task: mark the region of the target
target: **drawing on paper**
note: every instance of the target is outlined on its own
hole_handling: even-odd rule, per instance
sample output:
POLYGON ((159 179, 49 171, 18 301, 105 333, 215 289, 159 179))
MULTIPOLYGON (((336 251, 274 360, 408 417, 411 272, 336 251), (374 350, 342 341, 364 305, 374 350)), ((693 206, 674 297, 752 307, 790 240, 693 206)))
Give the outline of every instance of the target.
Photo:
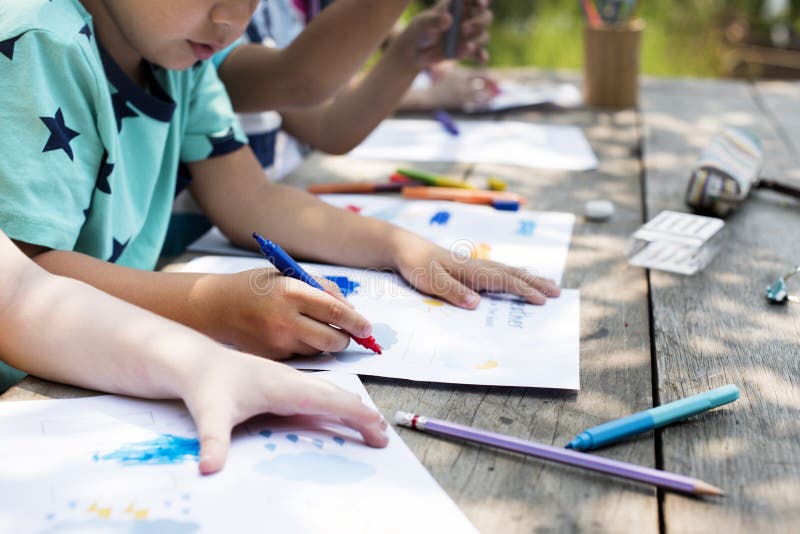
POLYGON ((519 222, 519 227, 515 233, 522 236, 533 236, 536 226, 536 222, 531 220, 523 220, 519 222))
POLYGON ((429 223, 432 227, 434 225, 444 226, 448 223, 451 216, 450 212, 442 210, 437 212, 430 218, 429 223))
MULTIPOLYGON (((59 510, 55 510, 45 515, 47 526, 38 532, 42 534, 53 534, 95 532, 106 532, 140 534, 190 534, 200 530, 199 524, 190 520, 185 521, 165 518, 165 516, 175 516, 175 510, 172 501, 164 501, 158 506, 159 510, 155 510, 152 504, 148 506, 137 505, 133 500, 126 506, 116 506, 95 498, 88 504, 72 500, 61 506, 59 510)), ((191 496, 183 494, 180 513, 187 516, 191 513, 188 503, 191 496)))
POLYGON ((198 461, 200 445, 198 439, 182 437, 169 434, 164 434, 152 440, 128 444, 114 451, 107 453, 95 453, 93 457, 94 461, 115 461, 123 465, 150 465, 181 464, 187 461, 198 461))
POLYGON ((322 484, 336 484, 357 482, 375 475, 375 468, 369 464, 353 460, 341 455, 326 452, 330 447, 341 450, 346 446, 346 441, 337 435, 331 439, 301 434, 295 431, 284 433, 266 429, 258 433, 266 440, 265 447, 273 456, 256 464, 254 470, 261 474, 280 477, 289 480, 303 482, 314 482, 322 484))
POLYGON ((360 283, 350 279, 346 276, 325 276, 326 279, 335 283, 346 298, 352 294, 356 293, 358 288, 360 287, 360 283))

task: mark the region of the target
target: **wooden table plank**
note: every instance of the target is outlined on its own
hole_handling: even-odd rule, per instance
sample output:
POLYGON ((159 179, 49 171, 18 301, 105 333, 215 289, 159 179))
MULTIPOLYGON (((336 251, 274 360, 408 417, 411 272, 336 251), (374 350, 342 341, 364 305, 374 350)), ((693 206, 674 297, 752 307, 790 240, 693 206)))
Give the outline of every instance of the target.
MULTIPOLYGON (((724 499, 703 501, 667 494, 662 505, 666 532, 787 532, 795 529, 800 513, 800 383, 800 360, 796 354, 800 332, 800 306, 774 307, 765 302, 764 287, 800 260, 800 210, 768 194, 754 194, 727 222, 729 237, 726 247, 706 270, 690 278, 654 271, 650 275, 655 354, 657 365, 659 402, 664 403, 727 383, 738 384, 742 398, 732 405, 665 429, 657 442, 664 468, 695 476, 722 487, 729 493, 724 499)), ((763 138, 766 150, 765 176, 781 176, 798 173, 797 155, 754 97, 755 88, 744 83, 679 80, 650 80, 645 83, 643 100, 646 207, 651 218, 663 209, 684 210, 683 195, 692 164, 714 133, 725 124, 750 128, 763 138)), ((776 93, 773 100, 775 117, 795 114, 800 101, 797 92, 776 93)))

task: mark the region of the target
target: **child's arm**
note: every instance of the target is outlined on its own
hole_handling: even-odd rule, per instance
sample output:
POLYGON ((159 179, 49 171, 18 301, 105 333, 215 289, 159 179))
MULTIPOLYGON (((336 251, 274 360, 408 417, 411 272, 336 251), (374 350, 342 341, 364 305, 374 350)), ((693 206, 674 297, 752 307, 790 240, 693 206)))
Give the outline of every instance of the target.
POLYGON ((235 152, 188 165, 194 178, 190 189, 195 199, 205 212, 229 238, 241 246, 253 248, 250 232, 260 229, 266 237, 275 241, 292 254, 305 259, 368 268, 391 268, 397 270, 415 287, 421 291, 439 296, 456 305, 468 308, 475 308, 480 300, 477 291, 486 290, 513 293, 534 304, 543 304, 549 296, 558 296, 559 290, 553 282, 539 277, 527 269, 516 268, 490 261, 470 259, 435 245, 417 235, 381 220, 364 217, 328 205, 302 191, 264 180, 261 168, 249 150, 241 149, 235 152))
MULTIPOLYGON (((442 60, 444 56, 444 38, 452 20, 447 11, 448 2, 444 1, 421 13, 393 40, 381 59, 364 78, 341 92, 331 101, 321 106, 307 110, 289 109, 281 111, 284 129, 302 141, 322 151, 337 154, 346 153, 360 143, 397 105, 413 80, 420 71, 442 60)), ((482 59, 488 39, 487 29, 492 19, 489 9, 476 8, 469 12, 471 16, 462 20, 460 30, 459 53, 461 58, 482 59)))
POLYGON ((232 426, 260 413, 267 412, 283 415, 307 414, 337 417, 360 432, 370 446, 386 446, 385 423, 378 413, 364 405, 359 398, 313 376, 301 373, 284 365, 230 350, 187 328, 130 305, 74 280, 50 275, 25 258, 0 231, 0 355, 12 366, 43 378, 108 392, 157 399, 182 398, 196 421, 201 444, 200 469, 203 473, 216 472, 225 463, 232 426))
POLYGON ((288 106, 304 106, 320 104, 336 93, 358 70, 384 39, 410 0, 338 0, 323 11, 285 50, 275 50, 257 43, 242 45, 234 49, 220 66, 219 73, 237 112, 260 111, 288 106))

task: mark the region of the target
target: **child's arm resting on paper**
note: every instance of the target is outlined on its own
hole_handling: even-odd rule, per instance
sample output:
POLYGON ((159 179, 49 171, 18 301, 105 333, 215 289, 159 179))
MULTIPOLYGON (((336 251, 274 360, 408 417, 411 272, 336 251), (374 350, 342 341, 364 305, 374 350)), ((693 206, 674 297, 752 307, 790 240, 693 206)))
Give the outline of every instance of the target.
POLYGON ((530 303, 539 304, 561 293, 553 281, 541 278, 526 269, 512 267, 495 262, 462 257, 412 233, 383 221, 362 216, 327 205, 305 192, 265 180, 261 168, 249 148, 245 147, 229 154, 190 164, 193 180, 190 190, 195 199, 205 212, 229 238, 241 246, 253 248, 250 232, 258 231, 284 248, 290 253, 304 259, 365 268, 394 268, 420 291, 442 297, 451 304, 473 309, 479 302, 477 291, 507 292, 523 297, 530 303))
POLYGON ((201 444, 199 469, 204 473, 212 473, 222 468, 226 458, 233 426, 255 415, 266 412, 282 415, 304 414, 334 417, 360 432, 369 446, 386 446, 385 423, 377 412, 363 404, 359 397, 324 381, 281 364, 228 349, 185 327, 142 310, 74 280, 50 275, 25 258, 0 231, 0 353, 10 365, 43 378, 113 393, 160 399, 182 398, 195 419, 201 444))

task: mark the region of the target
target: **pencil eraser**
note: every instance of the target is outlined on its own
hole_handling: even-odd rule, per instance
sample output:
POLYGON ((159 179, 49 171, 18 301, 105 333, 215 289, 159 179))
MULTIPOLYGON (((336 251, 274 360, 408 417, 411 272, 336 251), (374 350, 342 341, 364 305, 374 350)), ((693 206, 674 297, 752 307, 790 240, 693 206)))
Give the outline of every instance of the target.
POLYGON ((593 200, 587 201, 584 205, 584 214, 586 219, 599 222, 607 220, 614 214, 615 210, 614 204, 611 201, 603 199, 599 199, 597 200, 593 200))

